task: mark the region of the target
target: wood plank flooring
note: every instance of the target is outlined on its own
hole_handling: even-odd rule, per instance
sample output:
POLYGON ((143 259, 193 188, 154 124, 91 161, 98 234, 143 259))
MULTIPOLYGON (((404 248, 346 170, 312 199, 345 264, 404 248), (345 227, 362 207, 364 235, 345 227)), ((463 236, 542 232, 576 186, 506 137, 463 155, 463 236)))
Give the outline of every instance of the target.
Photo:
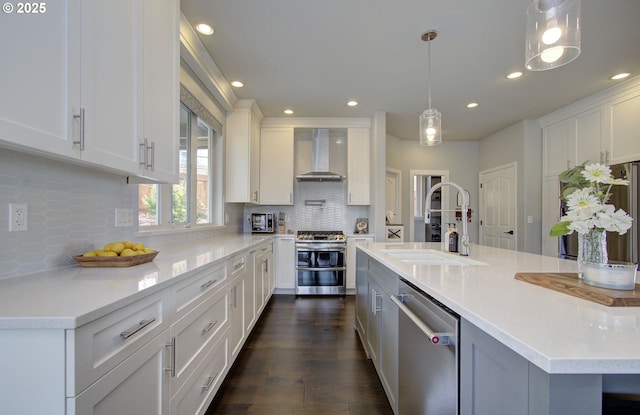
POLYGON ((393 414, 372 363, 366 356, 354 327, 355 297, 296 297, 292 295, 274 295, 206 414, 316 415, 320 414, 343 415, 389 415, 393 414))

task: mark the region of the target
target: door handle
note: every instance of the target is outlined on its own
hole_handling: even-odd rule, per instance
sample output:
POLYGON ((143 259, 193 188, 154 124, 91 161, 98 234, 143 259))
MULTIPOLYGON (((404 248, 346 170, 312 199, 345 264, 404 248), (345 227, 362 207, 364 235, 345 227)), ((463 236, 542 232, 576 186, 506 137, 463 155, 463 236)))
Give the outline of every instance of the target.
POLYGON ((515 231, 511 230, 503 233, 507 234, 512 235, 515 233, 513 232, 515 231))

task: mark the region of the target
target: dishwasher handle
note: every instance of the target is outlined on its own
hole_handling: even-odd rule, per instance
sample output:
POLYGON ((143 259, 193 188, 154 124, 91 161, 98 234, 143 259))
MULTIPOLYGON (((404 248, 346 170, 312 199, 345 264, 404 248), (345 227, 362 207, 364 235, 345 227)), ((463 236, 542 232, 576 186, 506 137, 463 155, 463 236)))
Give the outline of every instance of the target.
POLYGON ((391 295, 390 298, 398 307, 417 327, 429 340, 434 345, 449 345, 454 343, 455 333, 445 332, 435 332, 430 328, 402 302, 402 296, 398 296, 398 297, 391 295))

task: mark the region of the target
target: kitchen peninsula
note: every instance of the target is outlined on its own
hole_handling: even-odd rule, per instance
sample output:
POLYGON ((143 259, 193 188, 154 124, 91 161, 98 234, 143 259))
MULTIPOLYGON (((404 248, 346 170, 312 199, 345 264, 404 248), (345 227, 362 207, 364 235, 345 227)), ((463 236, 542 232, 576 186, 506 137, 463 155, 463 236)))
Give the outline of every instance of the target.
MULTIPOLYGON (((450 264, 430 265, 427 261, 411 260, 393 253, 432 249, 440 250, 440 244, 418 243, 393 244, 369 243, 358 246, 358 277, 374 279, 376 297, 380 295, 381 276, 392 280, 401 277, 460 316, 459 346, 460 350, 460 414, 602 414, 603 393, 640 395, 640 307, 609 307, 520 281, 513 278, 516 272, 577 272, 576 262, 550 257, 473 245, 469 258, 447 253, 437 254, 450 256, 450 264), (450 265, 455 260, 462 260, 474 264, 450 265)), ((380 375, 391 402, 398 391, 398 381, 390 387, 380 375)), ((359 320, 358 314, 356 324, 359 331, 366 331, 359 320)), ((375 304, 384 313, 389 306, 375 304)), ((371 302, 370 295, 360 298, 371 302)), ((399 371, 398 377, 406 375, 399 371)))

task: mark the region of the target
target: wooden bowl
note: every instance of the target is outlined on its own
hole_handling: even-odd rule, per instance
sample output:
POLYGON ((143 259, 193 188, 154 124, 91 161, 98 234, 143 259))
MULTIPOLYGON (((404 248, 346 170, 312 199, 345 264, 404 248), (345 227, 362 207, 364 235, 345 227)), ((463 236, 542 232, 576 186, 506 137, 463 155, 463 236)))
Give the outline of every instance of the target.
POLYGON ((154 252, 132 256, 119 257, 83 257, 82 255, 74 256, 73 258, 81 267, 92 268, 97 268, 102 267, 106 268, 115 267, 128 267, 153 261, 159 252, 160 251, 154 251, 154 252))

